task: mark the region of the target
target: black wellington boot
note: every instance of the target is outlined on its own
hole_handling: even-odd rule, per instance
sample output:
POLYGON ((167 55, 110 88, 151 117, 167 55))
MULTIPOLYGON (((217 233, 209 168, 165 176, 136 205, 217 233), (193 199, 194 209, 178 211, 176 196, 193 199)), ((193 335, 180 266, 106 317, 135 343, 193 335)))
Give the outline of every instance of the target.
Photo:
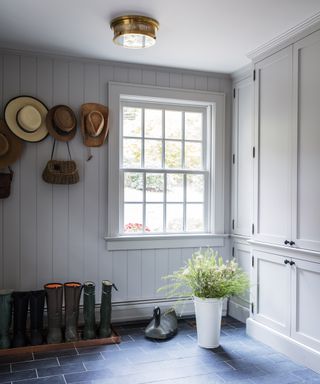
POLYGON ((21 347, 27 345, 26 326, 28 310, 28 306, 30 297, 30 291, 26 292, 14 292, 13 295, 14 310, 13 315, 13 321, 14 325, 13 327, 14 331, 14 335, 12 345, 14 347, 21 347))
POLYGON ((0 349, 10 348, 10 344, 9 330, 11 322, 12 316, 12 290, 6 289, 2 289, 4 290, 0 290, 0 349))
POLYGON ((99 337, 102 338, 106 338, 111 336, 111 315, 112 313, 111 294, 113 286, 116 289, 115 285, 111 282, 107 280, 103 280, 105 281, 102 281, 102 293, 100 311, 100 318, 99 337))
POLYGON ((84 291, 83 302, 84 310, 83 308, 84 318, 84 332, 83 337, 85 340, 90 339, 94 339, 96 336, 95 312, 95 284, 89 281, 84 283, 84 291))
POLYGON ((46 294, 47 304, 48 326, 47 344, 62 343, 62 309, 63 289, 63 285, 59 283, 52 283, 44 285, 44 287, 46 294))
POLYGON ((43 289, 38 291, 32 291, 30 298, 30 329, 31 337, 30 339, 31 345, 39 345, 43 343, 43 315, 44 311, 45 293, 43 289))
POLYGON ((82 285, 77 282, 69 282, 64 284, 65 300, 65 341, 74 341, 78 340, 78 334, 77 329, 79 313, 79 303, 82 289, 82 285))

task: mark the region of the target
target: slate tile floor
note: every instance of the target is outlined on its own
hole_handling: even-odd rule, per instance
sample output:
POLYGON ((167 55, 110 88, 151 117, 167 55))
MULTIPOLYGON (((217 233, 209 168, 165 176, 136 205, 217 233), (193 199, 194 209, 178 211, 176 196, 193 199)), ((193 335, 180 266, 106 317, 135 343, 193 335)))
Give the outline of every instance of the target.
POLYGON ((113 345, 62 350, 55 352, 32 353, 13 357, 8 356, 0 357, 0 383, 39 384, 131 384, 148 383, 171 384, 217 384, 228 383, 251 384, 279 384, 320 383, 320 376, 312 371, 296 364, 270 348, 247 337, 245 333, 245 325, 231 318, 224 318, 222 327, 221 346, 214 350, 206 350, 198 347, 196 341, 196 331, 191 322, 185 320, 179 321, 179 334, 168 342, 154 342, 144 339, 144 324, 118 327, 122 340, 121 345, 113 345))

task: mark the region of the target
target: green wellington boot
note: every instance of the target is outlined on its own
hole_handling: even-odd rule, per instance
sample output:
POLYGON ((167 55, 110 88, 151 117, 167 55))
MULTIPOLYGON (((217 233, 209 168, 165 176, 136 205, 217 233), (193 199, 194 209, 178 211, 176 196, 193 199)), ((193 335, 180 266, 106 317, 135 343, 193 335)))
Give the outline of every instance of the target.
POLYGON ((82 288, 81 284, 77 282, 68 282, 64 284, 65 302, 65 341, 74 341, 78 340, 78 334, 77 330, 79 313, 79 305, 82 288))
POLYGON ((48 327, 47 344, 62 343, 62 307, 63 289, 63 285, 59 283, 51 283, 45 285, 44 288, 46 293, 47 305, 48 327))
POLYGON ((94 339, 96 336, 95 312, 95 284, 89 281, 84 283, 84 290, 83 303, 84 309, 83 308, 84 317, 84 332, 83 337, 86 341, 86 339, 94 339))
POLYGON ((12 316, 12 294, 13 290, 4 289, 0 291, 0 349, 10 348, 10 343, 9 330, 11 322, 12 316))
POLYGON ((107 280, 103 280, 105 281, 102 281, 102 293, 100 311, 100 318, 99 337, 102 338, 106 338, 111 336, 111 316, 112 312, 111 295, 112 287, 114 287, 117 291, 117 289, 113 283, 107 280))

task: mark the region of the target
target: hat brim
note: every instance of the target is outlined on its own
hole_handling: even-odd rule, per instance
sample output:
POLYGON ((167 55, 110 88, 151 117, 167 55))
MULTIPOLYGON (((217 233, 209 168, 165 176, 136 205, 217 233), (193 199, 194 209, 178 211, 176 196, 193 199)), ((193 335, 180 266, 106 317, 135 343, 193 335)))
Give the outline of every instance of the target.
POLYGON ((106 139, 109 130, 108 117, 109 114, 108 109, 106 106, 96 103, 88 103, 81 105, 80 109, 81 123, 81 131, 83 138, 84 145, 88 147, 99 147, 103 145, 106 139), (94 137, 88 134, 86 128, 86 116, 93 111, 99 111, 103 115, 104 119, 104 126, 101 132, 98 136, 94 137))
POLYGON ((50 135, 56 139, 56 140, 65 142, 69 141, 73 139, 76 133, 77 129, 77 121, 75 126, 76 127, 67 134, 63 135, 59 134, 55 128, 53 121, 53 119, 54 113, 56 109, 62 107, 66 107, 72 111, 73 114, 73 112, 70 108, 64 105, 56 105, 48 111, 46 118, 46 126, 48 131, 50 135))
POLYGON ((21 155, 23 148, 23 143, 18 137, 14 135, 3 120, 0 120, 0 133, 4 135, 8 141, 9 143, 9 147, 8 151, 4 156, 0 156, 0 168, 3 168, 8 166, 14 163, 21 155))
POLYGON ((29 96, 19 96, 10 100, 5 107, 4 116, 5 116, 5 120, 9 128, 16 136, 25 141, 30 142, 38 142, 43 140, 47 137, 48 133, 46 126, 45 120, 48 110, 48 108, 39 100, 29 96), (36 108, 39 112, 41 116, 41 125, 36 131, 32 132, 27 132, 22 129, 18 124, 16 118, 18 111, 26 105, 30 105, 36 108))

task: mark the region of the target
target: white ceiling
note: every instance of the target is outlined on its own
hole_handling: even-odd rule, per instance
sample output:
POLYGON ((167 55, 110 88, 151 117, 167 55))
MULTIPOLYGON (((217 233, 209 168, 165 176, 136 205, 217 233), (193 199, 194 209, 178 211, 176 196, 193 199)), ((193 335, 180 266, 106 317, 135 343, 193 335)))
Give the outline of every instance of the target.
POLYGON ((0 0, 0 47, 51 52, 93 58, 209 71, 230 73, 249 63, 246 54, 256 48, 320 11, 320 0, 134 0, 0 0), (160 23, 157 43, 154 47, 143 50, 128 50, 115 46, 112 42, 112 33, 109 27, 109 22, 113 17, 127 13, 144 14, 156 18, 160 23))

